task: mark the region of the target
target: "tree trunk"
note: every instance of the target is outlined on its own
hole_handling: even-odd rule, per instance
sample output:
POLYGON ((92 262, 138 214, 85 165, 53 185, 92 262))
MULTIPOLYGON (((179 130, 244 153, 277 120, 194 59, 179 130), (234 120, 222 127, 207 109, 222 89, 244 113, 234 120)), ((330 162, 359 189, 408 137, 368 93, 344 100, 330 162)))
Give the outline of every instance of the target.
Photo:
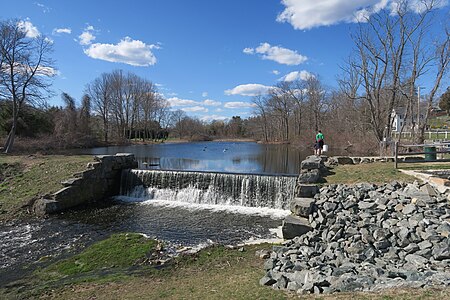
POLYGON ((17 117, 14 117, 13 120, 12 128, 11 129, 6 142, 5 147, 4 153, 11 153, 11 151, 12 151, 15 138, 15 136, 17 125, 17 117))

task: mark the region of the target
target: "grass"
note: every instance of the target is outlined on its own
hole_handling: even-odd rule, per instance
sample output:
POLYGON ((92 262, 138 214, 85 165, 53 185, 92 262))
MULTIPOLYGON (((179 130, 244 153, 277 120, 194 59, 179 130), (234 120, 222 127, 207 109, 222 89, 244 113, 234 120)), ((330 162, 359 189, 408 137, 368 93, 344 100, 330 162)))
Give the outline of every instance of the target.
POLYGON ((140 234, 132 233, 113 234, 110 238, 99 242, 87 248, 81 253, 70 258, 52 265, 39 274, 52 274, 56 273, 62 276, 71 275, 76 275, 89 272, 97 272, 101 270, 119 268, 124 268, 132 266, 142 261, 155 250, 155 246, 157 245, 157 241, 146 238, 140 234))
POLYGON ((376 183, 377 184, 388 183, 394 180, 406 182, 413 182, 416 178, 405 174, 395 169, 393 163, 371 163, 369 164, 345 165, 339 165, 332 170, 333 174, 326 177, 327 184, 354 184, 364 182, 376 183))
POLYGON ((60 182, 71 177, 75 173, 85 169, 88 162, 92 161, 92 156, 66 156, 58 155, 42 156, 38 155, 18 156, 0 155, 0 221, 21 217, 25 214, 21 207, 26 206, 31 199, 38 196, 54 192, 62 188, 60 182))

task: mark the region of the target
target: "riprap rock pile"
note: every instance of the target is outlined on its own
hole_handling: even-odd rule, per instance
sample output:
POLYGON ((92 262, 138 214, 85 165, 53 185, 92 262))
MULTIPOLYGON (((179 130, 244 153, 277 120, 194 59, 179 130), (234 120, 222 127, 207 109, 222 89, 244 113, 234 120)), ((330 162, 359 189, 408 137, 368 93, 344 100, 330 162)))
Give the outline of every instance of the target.
POLYGON ((320 193, 315 195, 316 207, 309 219, 313 230, 301 236, 288 240, 281 246, 274 246, 271 256, 265 263, 266 275, 259 281, 263 285, 269 285, 275 288, 292 290, 298 293, 329 293, 337 291, 374 290, 396 287, 420 287, 433 285, 446 286, 450 285, 450 205, 446 195, 437 193, 428 185, 393 183, 380 186, 369 184, 359 184, 354 186, 332 185, 321 188, 320 193))

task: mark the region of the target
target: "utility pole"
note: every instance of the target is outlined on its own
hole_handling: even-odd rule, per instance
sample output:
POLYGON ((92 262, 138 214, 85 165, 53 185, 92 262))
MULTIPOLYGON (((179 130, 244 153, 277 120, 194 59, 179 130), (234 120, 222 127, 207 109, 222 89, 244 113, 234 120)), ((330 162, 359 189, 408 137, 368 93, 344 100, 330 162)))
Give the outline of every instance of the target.
POLYGON ((418 102, 417 111, 417 128, 419 128, 420 124, 420 86, 418 86, 417 89, 418 97, 418 99, 417 104, 418 102))

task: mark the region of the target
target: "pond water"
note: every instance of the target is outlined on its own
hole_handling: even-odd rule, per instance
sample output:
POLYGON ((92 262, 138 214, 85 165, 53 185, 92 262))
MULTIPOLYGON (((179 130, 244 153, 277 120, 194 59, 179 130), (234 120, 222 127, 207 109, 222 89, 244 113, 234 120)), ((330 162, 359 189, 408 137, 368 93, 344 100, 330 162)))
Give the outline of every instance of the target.
POLYGON ((190 143, 169 143, 142 145, 120 146, 103 147, 81 150, 80 154, 90 154, 94 155, 124 153, 133 153, 139 164, 139 168, 148 169, 179 170, 204 171, 209 171, 239 173, 278 174, 298 174, 300 163, 307 155, 313 155, 312 151, 308 151, 292 145, 267 145, 250 142, 194 142, 190 143))

